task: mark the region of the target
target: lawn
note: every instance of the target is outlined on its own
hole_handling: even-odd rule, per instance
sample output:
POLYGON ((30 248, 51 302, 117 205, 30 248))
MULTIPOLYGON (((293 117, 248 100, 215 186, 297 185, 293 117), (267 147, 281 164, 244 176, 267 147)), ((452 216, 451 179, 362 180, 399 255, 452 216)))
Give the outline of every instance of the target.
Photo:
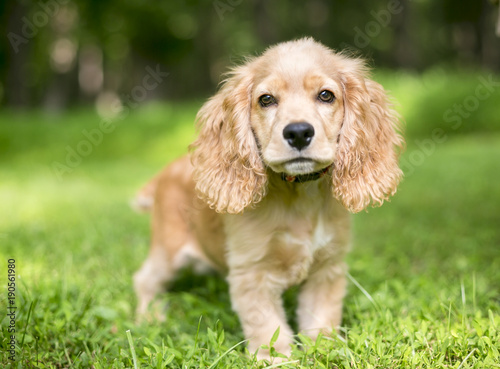
MULTIPOLYGON (((256 363, 246 351, 237 316, 231 311, 226 282, 216 276, 195 276, 186 271, 164 298, 168 303, 167 322, 138 325, 134 323, 135 298, 131 278, 148 253, 149 216, 136 214, 127 206, 136 189, 171 159, 183 154, 195 134, 192 122, 201 101, 189 103, 150 104, 113 123, 111 133, 94 134, 100 121, 91 110, 77 110, 54 116, 41 112, 0 112, 0 265, 2 327, 0 363, 5 368, 175 368, 222 368, 277 367, 265 362, 256 363), (10 342, 7 281, 9 259, 15 259, 16 363, 9 359, 10 342), (79 149, 86 155, 70 156, 79 149)), ((498 91, 467 116, 462 127, 449 126, 442 113, 466 99, 480 81, 473 73, 462 76, 434 75, 432 88, 419 84, 419 76, 382 74, 378 78, 391 88, 407 121, 408 146, 402 162, 406 177, 391 203, 354 216, 354 243, 348 259, 350 286, 345 302, 342 334, 313 341, 299 335, 292 356, 280 368, 500 368, 500 132, 498 128, 498 91), (433 130, 439 128, 446 132, 433 141, 433 130), (444 86, 456 86, 449 95, 443 93, 444 86)), ((293 325, 293 306, 297 288, 285 293, 293 325)))

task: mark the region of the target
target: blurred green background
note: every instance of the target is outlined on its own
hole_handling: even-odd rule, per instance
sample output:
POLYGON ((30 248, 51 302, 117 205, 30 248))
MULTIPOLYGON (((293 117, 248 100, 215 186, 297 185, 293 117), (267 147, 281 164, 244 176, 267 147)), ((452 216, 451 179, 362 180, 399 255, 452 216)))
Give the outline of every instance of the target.
POLYGON ((495 34, 498 7, 487 0, 466 0, 459 3, 451 0, 377 0, 333 1, 321 0, 299 1, 188 0, 176 1, 112 0, 49 0, 41 1, 17 0, 0 3, 0 34, 5 35, 0 42, 1 105, 26 108, 37 107, 56 111, 77 105, 93 104, 100 96, 102 104, 113 94, 132 105, 128 96, 148 72, 147 68, 158 68, 169 75, 153 89, 133 101, 139 103, 153 99, 181 100, 205 97, 213 91, 228 66, 241 61, 245 55, 255 55, 271 44, 303 36, 311 36, 335 49, 349 48, 368 58, 375 67, 419 73, 432 70, 427 81, 431 94, 435 91, 434 76, 462 67, 474 71, 485 69, 498 72, 500 67, 500 40, 495 34))

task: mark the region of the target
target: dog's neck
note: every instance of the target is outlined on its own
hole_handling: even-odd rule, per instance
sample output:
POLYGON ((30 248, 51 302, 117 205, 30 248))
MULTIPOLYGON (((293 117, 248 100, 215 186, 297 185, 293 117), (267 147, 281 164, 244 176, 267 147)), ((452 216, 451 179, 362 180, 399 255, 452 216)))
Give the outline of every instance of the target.
POLYGON ((290 199, 294 199, 301 196, 305 193, 311 193, 317 190, 321 189, 321 193, 330 196, 331 181, 332 165, 327 168, 322 170, 321 173, 311 173, 306 175, 296 176, 294 180, 287 180, 283 173, 277 173, 268 168, 267 171, 267 194, 272 197, 277 194, 288 193, 287 198, 290 199))
POLYGON ((319 208, 323 208, 325 204, 329 204, 333 200, 331 170, 326 173, 315 180, 310 179, 305 182, 290 182, 283 179, 281 174, 268 169, 266 195, 263 199, 259 207, 265 208, 268 212, 274 209, 283 209, 291 214, 296 214, 297 217, 312 216, 310 212, 317 213, 319 208))

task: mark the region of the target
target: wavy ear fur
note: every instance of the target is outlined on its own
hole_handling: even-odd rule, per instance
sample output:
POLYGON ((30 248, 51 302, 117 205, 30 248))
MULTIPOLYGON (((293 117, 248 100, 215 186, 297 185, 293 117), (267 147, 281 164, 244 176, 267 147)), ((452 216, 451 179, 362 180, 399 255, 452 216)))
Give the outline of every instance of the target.
POLYGON ((403 174, 398 165, 398 159, 404 145, 404 141, 398 133, 400 125, 397 113, 392 109, 386 93, 381 85, 367 78, 367 70, 362 61, 355 59, 347 59, 348 68, 341 73, 342 82, 344 90, 344 119, 339 138, 339 143, 333 178, 333 187, 334 195, 349 211, 358 212, 370 205, 379 206, 396 192, 396 188, 403 174))
POLYGON ((250 125, 252 78, 247 66, 242 66, 233 71, 218 93, 207 102, 200 110, 197 116, 199 135, 197 139, 191 146, 193 152, 194 178, 199 196, 208 203, 211 208, 221 213, 240 213, 247 207, 260 201, 265 194, 267 179, 264 166, 260 157, 258 147, 250 125))

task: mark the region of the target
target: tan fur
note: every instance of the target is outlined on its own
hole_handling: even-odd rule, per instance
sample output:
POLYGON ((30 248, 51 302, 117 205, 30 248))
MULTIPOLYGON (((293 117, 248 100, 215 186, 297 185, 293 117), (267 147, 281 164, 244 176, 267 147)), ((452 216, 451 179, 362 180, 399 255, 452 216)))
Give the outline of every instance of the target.
MULTIPOLYGON (((184 157, 171 164, 140 191, 138 196, 143 204, 152 203, 152 244, 150 256, 134 277, 136 291, 139 298, 138 315, 144 315, 149 304, 165 283, 171 281, 180 268, 192 264, 199 272, 211 267, 227 275, 233 309, 237 312, 251 352, 268 343, 278 326, 282 331, 274 348, 288 355, 293 333, 287 323, 281 299, 282 292, 290 286, 302 283, 297 313, 300 330, 314 337, 320 332, 329 333, 340 325, 345 283, 344 257, 349 248, 350 222, 348 210, 355 213, 371 205, 379 205, 395 192, 401 173, 398 167, 398 156, 404 140, 397 134, 398 120, 382 87, 368 78, 368 73, 363 61, 337 54, 311 39, 302 39, 273 46, 262 55, 235 69, 217 94, 202 107, 198 115, 199 137, 191 146, 192 158, 184 157), (309 146, 299 151, 290 146, 283 137, 284 126, 296 122, 308 122, 314 127, 315 135, 309 146), (281 174, 300 175, 319 171, 329 167, 327 175, 317 180, 303 183, 290 183, 281 180, 281 174), (277 105, 262 108, 257 99, 264 94, 271 94, 277 99, 277 105), (335 102, 327 103, 318 100, 318 94, 325 89, 335 93, 335 102), (290 160, 298 158, 310 159, 299 163, 290 160)), ((268 357, 269 353, 261 349, 258 357, 268 357)))

